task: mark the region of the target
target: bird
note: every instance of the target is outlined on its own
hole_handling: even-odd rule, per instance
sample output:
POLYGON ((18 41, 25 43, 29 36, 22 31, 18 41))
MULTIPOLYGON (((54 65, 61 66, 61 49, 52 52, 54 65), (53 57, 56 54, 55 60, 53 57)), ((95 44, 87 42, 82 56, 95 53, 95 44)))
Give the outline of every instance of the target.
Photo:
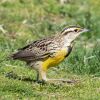
POLYGON ((74 45, 74 40, 76 40, 80 35, 81 34, 88 31, 89 30, 80 26, 69 26, 67 27, 66 27, 60 32, 50 37, 48 37, 36 40, 29 44, 17 50, 19 51, 16 52, 11 54, 11 58, 14 60, 20 60, 26 62, 32 69, 36 70, 37 74, 36 81, 39 82, 46 82, 55 81, 72 82, 67 80, 61 79, 51 79, 47 78, 47 71, 49 68, 57 66, 57 65, 63 61, 64 61, 64 59, 68 57, 72 50, 74 45))

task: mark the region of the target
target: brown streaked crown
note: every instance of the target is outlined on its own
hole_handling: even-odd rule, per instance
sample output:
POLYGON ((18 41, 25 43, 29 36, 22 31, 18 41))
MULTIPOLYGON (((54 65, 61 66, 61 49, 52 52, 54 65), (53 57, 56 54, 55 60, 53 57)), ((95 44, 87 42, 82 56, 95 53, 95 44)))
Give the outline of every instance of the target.
POLYGON ((67 35, 67 33, 74 32, 78 32, 82 30, 83 28, 79 26, 70 26, 65 28, 60 32, 63 34, 67 35))

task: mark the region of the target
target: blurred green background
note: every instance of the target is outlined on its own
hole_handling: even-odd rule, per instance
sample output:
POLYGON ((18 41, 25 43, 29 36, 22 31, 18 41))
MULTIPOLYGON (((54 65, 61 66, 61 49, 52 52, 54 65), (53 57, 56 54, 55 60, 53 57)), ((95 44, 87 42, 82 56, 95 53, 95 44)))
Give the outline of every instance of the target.
MULTIPOLYGON (((0 0, 0 81, 1 79, 0 86, 0 95, 2 99, 7 100, 12 100, 20 98, 22 99, 27 97, 27 96, 33 100, 33 96, 35 99, 40 96, 41 97, 37 99, 39 100, 45 100, 49 97, 47 96, 42 98, 41 94, 38 93, 43 92, 43 94, 47 93, 51 93, 52 94, 56 92, 55 90, 55 86, 58 92, 57 93, 61 95, 60 97, 66 100, 66 98, 69 100, 98 100, 100 91, 99 89, 95 96, 95 94, 96 90, 92 90, 95 88, 99 88, 100 89, 100 80, 99 82, 95 80, 94 83, 89 80, 91 80, 91 76, 100 78, 100 1, 98 0, 0 0), (20 61, 14 61, 10 60, 6 61, 6 57, 16 50, 17 49, 22 47, 26 45, 32 41, 48 36, 50 36, 59 32, 65 27, 69 26, 70 25, 78 25, 89 29, 91 31, 88 33, 86 33, 80 36, 76 41, 73 51, 69 57, 61 64, 55 69, 51 69, 49 72, 48 76, 52 77, 54 76, 57 78, 62 77, 73 78, 74 75, 77 75, 77 77, 84 77, 81 79, 86 80, 86 86, 83 86, 83 90, 82 90, 81 83, 79 86, 71 87, 65 85, 59 88, 59 85, 40 86, 35 83, 34 84, 25 82, 25 83, 18 80, 20 78, 20 79, 27 78, 34 79, 36 74, 26 67, 25 63, 20 61), (68 94, 63 95, 65 90, 66 90, 68 94), (81 95, 80 91, 84 91, 86 92, 84 93, 82 92, 83 95, 81 95), (34 87, 35 91, 31 90, 32 87, 34 87), (90 90, 85 91, 86 90, 87 87, 90 90), (77 92, 78 90, 78 94, 73 94, 77 92), (13 78, 17 79, 17 80, 11 79, 13 78), (75 89, 78 87, 80 89, 75 89), (89 97, 90 94, 94 94, 90 96, 89 97), (29 85, 31 86, 27 86, 27 84, 29 85), (8 84, 3 84, 6 83, 8 84), (70 97, 67 96, 69 95, 70 97)), ((56 99, 58 100, 59 96, 60 95, 54 96, 50 95, 50 100, 56 99)))

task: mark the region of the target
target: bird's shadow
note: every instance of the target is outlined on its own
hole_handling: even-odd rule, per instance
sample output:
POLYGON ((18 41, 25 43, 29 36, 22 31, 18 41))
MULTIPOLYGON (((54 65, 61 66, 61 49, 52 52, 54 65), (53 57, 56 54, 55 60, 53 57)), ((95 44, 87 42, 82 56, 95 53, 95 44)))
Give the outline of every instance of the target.
POLYGON ((36 82, 36 80, 34 79, 32 79, 29 77, 22 76, 24 77, 19 76, 15 73, 12 71, 11 71, 7 73, 6 72, 5 77, 6 77, 10 79, 14 79, 23 81, 32 82, 36 82))

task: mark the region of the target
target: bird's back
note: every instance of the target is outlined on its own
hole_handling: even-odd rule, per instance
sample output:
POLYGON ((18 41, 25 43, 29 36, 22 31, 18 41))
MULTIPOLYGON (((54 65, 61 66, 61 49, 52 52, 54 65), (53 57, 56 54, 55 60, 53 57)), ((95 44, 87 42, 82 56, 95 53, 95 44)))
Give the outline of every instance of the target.
POLYGON ((19 51, 11 55, 11 56, 14 60, 19 59, 17 60, 22 60, 28 62, 39 60, 43 60, 53 55, 54 52, 59 49, 59 45, 58 42, 55 41, 53 37, 49 37, 51 38, 47 38, 35 41, 32 43, 20 49, 17 50, 19 51))

